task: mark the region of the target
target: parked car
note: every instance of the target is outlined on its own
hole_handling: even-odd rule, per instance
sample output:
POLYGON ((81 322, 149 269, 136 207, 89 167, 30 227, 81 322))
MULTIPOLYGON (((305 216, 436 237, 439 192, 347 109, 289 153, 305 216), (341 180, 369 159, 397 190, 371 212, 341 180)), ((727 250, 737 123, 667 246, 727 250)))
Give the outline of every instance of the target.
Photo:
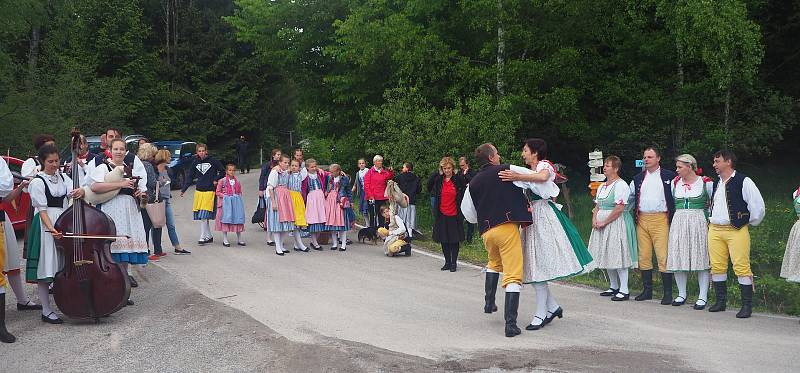
MULTIPOLYGON (((19 232, 24 230, 26 225, 27 213, 30 206, 30 196, 26 193, 22 193, 19 197, 7 203, 0 204, 0 206, 7 214, 14 227, 14 230, 19 232)), ((2 156, 8 165, 13 175, 20 176, 20 171, 24 161, 14 157, 6 156, 2 156)), ((19 184, 20 180, 15 177, 15 187, 19 184)))
POLYGON ((186 178, 189 177, 189 171, 195 157, 197 143, 184 141, 159 141, 154 143, 157 148, 169 150, 171 154, 171 160, 168 166, 168 172, 172 181, 171 186, 172 190, 181 188, 186 178))

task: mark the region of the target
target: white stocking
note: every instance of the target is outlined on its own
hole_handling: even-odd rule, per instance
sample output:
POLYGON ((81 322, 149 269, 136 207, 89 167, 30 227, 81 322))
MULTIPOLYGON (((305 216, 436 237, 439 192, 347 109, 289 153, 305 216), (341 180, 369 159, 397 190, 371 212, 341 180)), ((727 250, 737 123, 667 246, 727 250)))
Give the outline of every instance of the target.
POLYGON ((548 290, 547 307, 548 313, 551 314, 558 310, 560 307, 557 302, 556 302, 554 297, 552 291, 549 290, 549 286, 548 285, 548 290))
POLYGON ((609 269, 607 272, 610 283, 610 289, 619 290, 620 286, 619 283, 619 279, 617 275, 617 270, 609 269))
POLYGON ((346 249, 347 239, 347 231, 341 231, 343 232, 339 232, 341 247, 343 250, 346 249))
POLYGON ((619 279, 619 292, 625 294, 629 294, 628 281, 629 270, 627 268, 623 268, 621 269, 617 269, 616 271, 618 275, 619 279))
POLYGON ((237 238, 237 243, 243 243, 243 241, 241 236, 241 232, 236 232, 237 238))
POLYGON ((204 220, 203 221, 204 227, 206 234, 205 240, 206 239, 211 239, 213 236, 211 232, 210 224, 208 219, 204 220))
POLYGON ((47 317, 53 310, 51 309, 49 297, 49 283, 45 281, 38 281, 38 294, 42 308, 42 315, 47 317))
POLYGON ((302 239, 302 234, 299 228, 295 228, 294 234, 295 244, 298 248, 302 250, 306 250, 308 248, 303 244, 302 239))
POLYGON ((223 243, 225 244, 229 244, 228 237, 228 232, 223 232, 223 243))
POLYGON ((338 232, 334 231, 333 231, 329 233, 331 234, 330 240, 332 243, 332 249, 334 249, 338 247, 338 239, 339 235, 338 232))
POLYGON ((29 298, 27 294, 24 290, 22 279, 21 271, 17 271, 7 276, 9 284, 13 291, 17 300, 17 304, 23 304, 23 305, 31 303, 29 298))
POLYGON ((712 279, 712 281, 717 282, 722 282, 727 281, 727 274, 723 273, 724 274, 713 274, 711 275, 712 279))
POLYGON ((276 253, 280 253, 284 252, 283 241, 283 233, 281 232, 273 232, 272 235, 275 243, 275 247, 276 253))
POLYGON ((678 289, 678 297, 682 297, 684 301, 686 298, 687 287, 688 277, 688 272, 675 272, 674 275, 675 281, 677 285, 678 289))
POLYGON ((318 238, 320 234, 321 233, 312 233, 310 239, 311 237, 311 244, 315 247, 319 247, 318 238))
POLYGON ((710 274, 708 270, 698 271, 698 278, 699 290, 698 305, 701 299, 704 302, 701 304, 706 304, 708 299, 708 295, 710 274))
POLYGON ((546 317, 547 315, 547 302, 549 291, 547 283, 536 283, 532 286, 536 289, 536 310, 533 318, 531 322, 532 325, 541 325, 546 317))

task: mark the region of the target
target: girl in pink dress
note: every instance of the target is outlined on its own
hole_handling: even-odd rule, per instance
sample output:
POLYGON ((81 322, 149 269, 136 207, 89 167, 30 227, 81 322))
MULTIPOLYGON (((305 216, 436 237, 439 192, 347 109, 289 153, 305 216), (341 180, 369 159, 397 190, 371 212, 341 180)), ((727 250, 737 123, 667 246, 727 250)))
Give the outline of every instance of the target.
POLYGON ((226 167, 226 176, 218 181, 216 188, 217 206, 215 229, 223 233, 223 246, 227 247, 231 246, 228 240, 228 232, 235 232, 237 236, 237 244, 240 246, 247 246, 242 239, 241 234, 244 230, 244 204, 242 198, 242 190, 241 185, 236 176, 236 166, 229 163, 226 167))
POLYGON ((325 231, 326 220, 325 199, 323 189, 327 183, 328 173, 318 168, 316 159, 308 159, 306 162, 307 174, 303 180, 302 189, 305 193, 306 208, 305 215, 311 237, 311 247, 316 250, 323 250, 318 241, 321 232, 325 231))
POLYGON ((288 169, 289 167, 289 156, 282 155, 277 166, 273 168, 268 177, 267 186, 267 214, 267 219, 269 226, 269 230, 272 234, 275 241, 276 250, 276 254, 282 256, 288 251, 284 250, 283 242, 290 232, 294 231, 295 227, 294 223, 295 219, 292 201, 288 187, 289 177, 288 169))

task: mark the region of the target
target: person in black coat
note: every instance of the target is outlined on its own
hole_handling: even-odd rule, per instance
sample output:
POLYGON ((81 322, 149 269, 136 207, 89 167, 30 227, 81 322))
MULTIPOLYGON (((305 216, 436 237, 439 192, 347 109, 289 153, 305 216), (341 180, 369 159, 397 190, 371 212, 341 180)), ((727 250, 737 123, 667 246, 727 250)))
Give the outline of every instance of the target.
POLYGON ((420 178, 413 173, 413 164, 409 162, 404 162, 401 173, 394 178, 403 193, 407 195, 409 199, 408 207, 399 207, 397 213, 401 218, 405 224, 407 231, 407 240, 411 239, 413 235, 413 231, 416 227, 416 197, 421 191, 421 187, 420 178))
POLYGON ((236 142, 236 146, 238 166, 241 173, 249 173, 250 169, 249 164, 247 160, 248 156, 249 144, 244 135, 241 135, 239 139, 236 142))
MULTIPOLYGON (((467 184, 469 184, 470 180, 476 175, 476 171, 470 167, 470 165, 466 157, 463 156, 459 158, 459 174, 463 176, 467 184)), ((471 243, 474 236, 475 225, 467 222, 466 224, 466 242, 471 243)))
POLYGON ((457 268, 457 261, 460 243, 465 240, 463 221, 464 219, 460 207, 467 185, 465 178, 456 171, 455 164, 452 158, 446 156, 439 162, 440 173, 434 176, 432 185, 431 194, 435 199, 433 235, 433 241, 441 243, 445 262, 441 270, 455 272, 457 268))

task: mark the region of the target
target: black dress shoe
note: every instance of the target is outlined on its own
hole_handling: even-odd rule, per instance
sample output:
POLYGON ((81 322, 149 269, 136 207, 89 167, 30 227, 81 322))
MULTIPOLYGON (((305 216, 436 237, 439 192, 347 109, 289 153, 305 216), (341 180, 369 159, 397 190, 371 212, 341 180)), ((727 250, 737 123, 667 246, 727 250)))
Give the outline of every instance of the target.
POLYGON ((671 305, 674 306, 681 306, 685 304, 686 300, 684 297, 679 296, 672 301, 671 305), (680 300, 680 301, 678 300, 679 298, 680 300))
POLYGON ((613 301, 625 301, 629 300, 630 295, 625 293, 618 292, 618 293, 614 295, 611 299, 613 301))
POLYGON ((127 307, 128 306, 132 306, 136 304, 132 301, 133 300, 128 299, 126 302, 127 307))
POLYGON ((130 285, 133 289, 134 288, 138 287, 138 283, 133 276, 129 275, 130 285))
POLYGON ((457 270, 457 266, 458 265, 454 264, 452 265, 451 265, 449 269, 451 273, 452 272, 456 272, 457 270))
POLYGON ((283 256, 285 255, 284 252, 277 252, 276 250, 276 255, 283 256))
POLYGON ((450 265, 451 264, 447 263, 439 270, 444 271, 446 271, 450 269, 450 265))
POLYGON ((542 329, 545 324, 545 321, 537 316, 534 317, 542 321, 542 324, 537 325, 531 324, 527 325, 525 329, 530 331, 542 329))
POLYGON ((549 312, 547 313, 551 315, 546 316, 546 317, 542 325, 544 325, 548 324, 552 321, 557 317, 559 318, 563 318, 563 310, 560 306, 553 312, 549 312))
POLYGON ((619 290, 617 289, 609 288, 609 289, 600 293, 600 296, 612 296, 617 294, 619 290))
POLYGON ((275 246, 275 242, 268 242, 267 245, 269 246, 273 246, 273 247, 275 246))
POLYGON ((246 246, 246 243, 244 242, 237 242, 238 247, 239 246, 244 246, 242 247, 246 246))
POLYGON ((321 251, 323 250, 322 246, 313 246, 312 244, 312 248, 317 251, 321 251))
POLYGON ((701 299, 697 299, 699 300, 694 304, 693 309, 697 310, 701 310, 705 309, 706 305, 707 305, 707 301, 701 299), (698 302, 702 302, 702 304, 696 303, 698 302))
POLYGON ((52 312, 46 316, 44 315, 41 316, 42 321, 46 323, 53 324, 62 324, 65 322, 64 321, 56 316, 56 319, 52 319, 48 316, 52 315, 56 315, 54 314, 56 313, 52 312))
POLYGON ((206 243, 213 243, 214 239, 213 240, 213 236, 205 240, 206 243))
POLYGON ((346 248, 339 248, 339 251, 342 252, 346 251, 346 248))
POLYGON ((191 252, 187 250, 182 249, 180 250, 176 250, 178 249, 174 250, 175 254, 191 254, 191 252))
POLYGON ((29 300, 26 304, 17 303, 17 309, 18 311, 29 310, 41 310, 43 306, 36 304, 29 304, 31 303, 29 300))
POLYGON ((332 251, 334 251, 338 250, 338 248, 333 246, 329 249, 332 251))
POLYGON ((229 243, 224 242, 221 244, 225 247, 229 247, 232 245, 229 243))

